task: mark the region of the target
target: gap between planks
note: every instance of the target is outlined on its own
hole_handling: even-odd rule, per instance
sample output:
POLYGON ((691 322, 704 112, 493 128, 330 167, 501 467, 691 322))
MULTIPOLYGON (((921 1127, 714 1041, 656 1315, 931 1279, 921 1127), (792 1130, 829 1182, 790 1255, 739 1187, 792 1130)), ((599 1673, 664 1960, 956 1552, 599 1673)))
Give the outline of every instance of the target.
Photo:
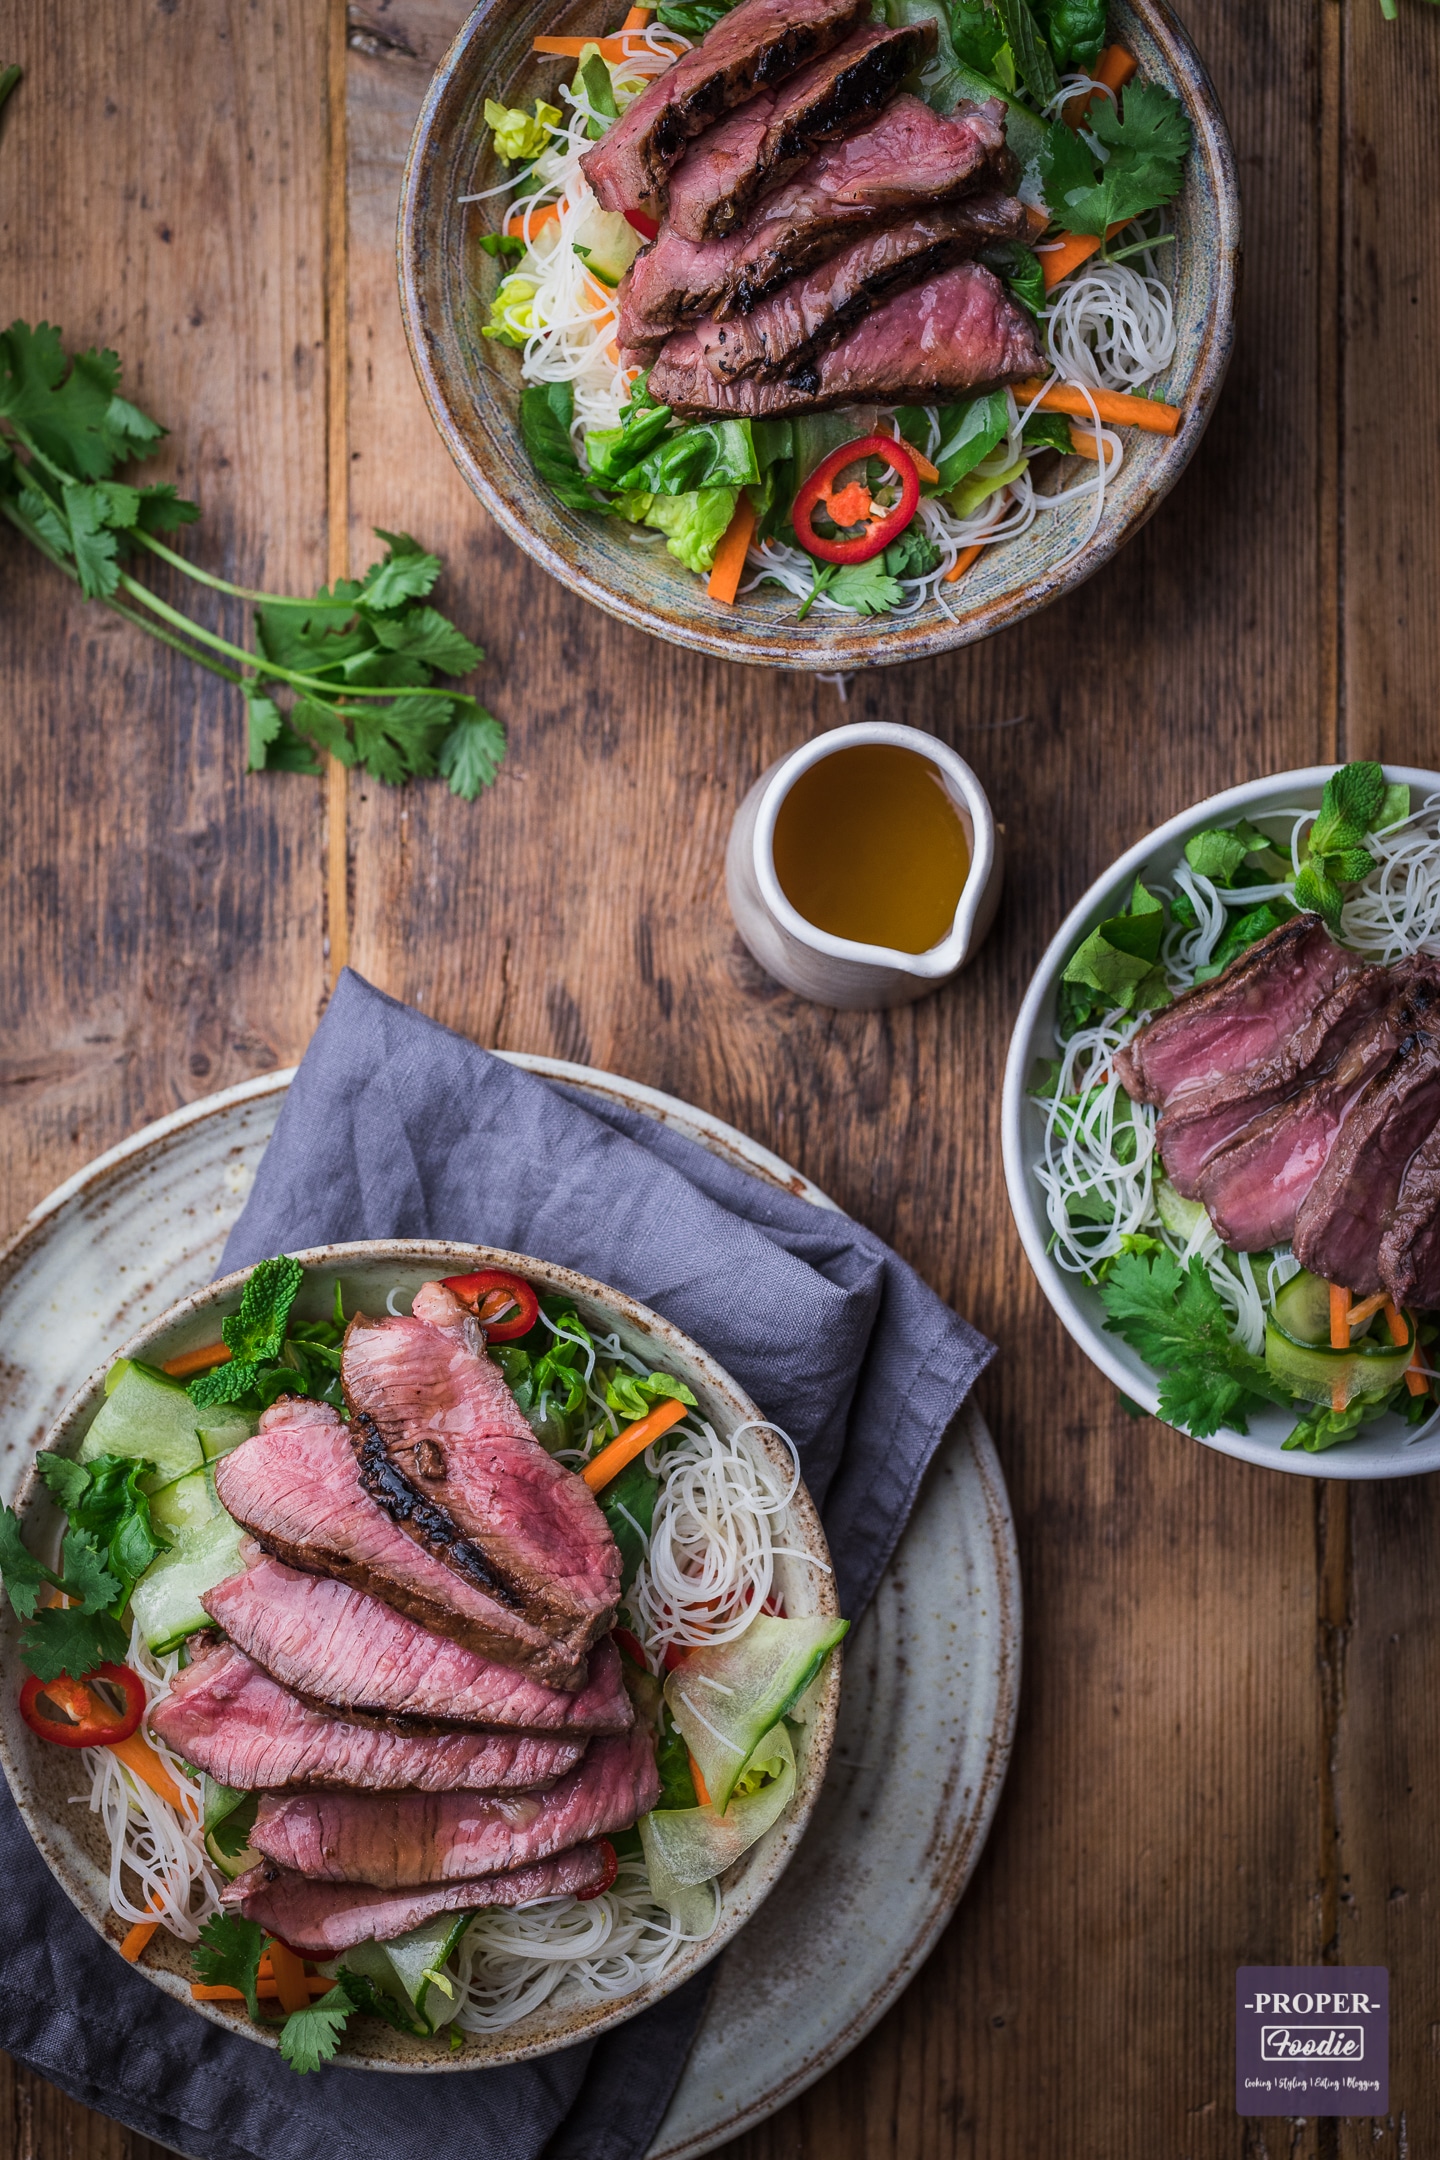
MULTIPOLYGON (((327 572, 330 585, 349 575, 348 337, 347 60, 347 0, 327 0, 327 115, 325 209, 325 311, 327 474, 327 572)), ((327 754, 325 777, 325 981, 327 994, 332 992, 349 958, 350 921, 347 766, 331 752, 327 754)))

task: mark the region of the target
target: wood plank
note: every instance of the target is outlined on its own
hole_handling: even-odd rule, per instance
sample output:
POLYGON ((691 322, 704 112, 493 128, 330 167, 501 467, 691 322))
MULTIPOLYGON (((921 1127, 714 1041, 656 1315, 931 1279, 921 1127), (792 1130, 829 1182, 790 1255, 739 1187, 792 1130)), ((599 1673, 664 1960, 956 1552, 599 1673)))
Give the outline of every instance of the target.
MULTIPOLYGON (((1347 754, 1436 764, 1433 681, 1440 650, 1434 603, 1440 547, 1435 491, 1440 475, 1440 394, 1433 357, 1440 315, 1432 268, 1440 245, 1440 207, 1417 181, 1440 74, 1440 26, 1428 7, 1405 6, 1394 23, 1370 9, 1344 10, 1344 215, 1339 240, 1345 574, 1341 643, 1344 737, 1347 754), (1381 384, 1397 385, 1397 396, 1376 395, 1381 384)), ((1349 2160, 1394 2160, 1440 2143, 1435 2067, 1440 1958, 1433 1921, 1435 1702, 1440 1683, 1440 1651, 1421 1619, 1438 1522, 1434 1478, 1355 1488, 1351 1500, 1351 1552, 1334 1642, 1338 1738, 1335 1784, 1336 1955, 1344 1962, 1387 1965, 1392 1976, 1389 2118, 1342 2125, 1337 2150, 1349 2160)))
MULTIPOLYGON (((185 1101, 294 1058, 312 1029, 321 998, 317 788, 306 779, 244 777, 244 718, 235 692, 79 597, 6 527, 0 538, 10 632, 0 644, 0 700, 10 718, 0 840, 8 866, 0 923, 7 959, 0 1113, 5 1139, 0 1221, 12 1222, 61 1177, 136 1127, 185 1101)), ((7 173, 45 172, 43 204, 13 183, 5 188, 0 282, 15 313, 61 323, 71 343, 113 343, 125 361, 124 388, 173 430, 154 469, 203 501, 203 524, 181 544, 221 574, 280 584, 323 578, 324 443, 319 174, 324 99, 314 0, 286 0, 261 15, 239 4, 210 9, 203 22, 128 0, 83 19, 29 1, 10 10, 6 49, 27 71, 5 112, 0 152, 7 173)), ((205 618, 240 631, 241 610, 219 606, 205 618)))
MULTIPOLYGON (((1028 1597, 1027 1671, 1016 1762, 992 1846, 956 1923, 916 1986, 855 2056, 731 2155, 1104 2155, 1235 2151, 1230 1993, 1238 1961, 1318 1957, 1324 1706, 1317 1681, 1315 1489, 1256 1474, 1116 1411, 1113 1394, 1060 1334, 1016 1249, 998 1167, 998 1086, 1009 1026, 1031 967, 1064 908, 1136 833, 1216 787, 1328 753, 1334 719, 1323 659, 1334 607, 1321 588, 1313 441, 1321 428, 1318 24, 1297 0, 1240 23, 1215 0, 1191 13, 1236 128, 1251 210, 1251 271, 1230 391, 1182 487, 1119 561, 1035 623, 950 659, 854 680, 845 707, 827 686, 701 660, 618 627, 531 568, 459 487, 411 383, 393 305, 392 219, 406 126, 424 88, 426 58, 462 13, 411 1, 384 10, 389 48, 354 55, 351 76, 352 501, 358 525, 391 522, 401 477, 420 534, 449 558, 448 606, 492 651, 483 690, 511 727, 511 759, 493 796, 468 810, 432 788, 401 798, 366 786, 355 801, 355 962, 372 980, 481 1040, 607 1064, 711 1106, 798 1162, 999 1338, 1006 1355, 983 1391, 1017 1504, 1028 1597), (1007 830, 1012 869, 999 933, 967 977, 940 997, 891 1015, 829 1015, 774 988, 739 947, 723 901, 722 849, 737 802, 767 762, 820 728, 863 713, 933 727, 974 763, 1007 830)), ((1317 2152, 1314 2134, 1285 2130, 1287 2152, 1317 2152)))
MULTIPOLYGON (((77 596, 6 527, 0 529, 0 707, 6 714, 5 778, 0 793, 0 936, 6 956, 0 1073, 0 1223, 8 1227, 69 1172, 143 1123, 216 1089, 294 1060, 310 1034, 323 996, 320 790, 314 780, 244 775, 244 717, 234 691, 77 596)), ((229 0, 198 10, 124 0, 86 12, 21 0, 7 10, 3 57, 27 70, 0 123, 0 285, 9 312, 61 323, 71 344, 113 344, 125 361, 124 389, 173 430, 153 471, 202 501, 203 523, 179 544, 210 569, 242 582, 311 590, 324 577, 325 431, 321 294, 324 85, 322 0, 279 0, 263 11, 229 0)), ((20 2066, 2 2064, 0 2143, 18 2160, 158 2160, 161 2148, 76 2104, 20 2066)), ((244 613, 201 600, 203 617, 235 636, 244 613)))

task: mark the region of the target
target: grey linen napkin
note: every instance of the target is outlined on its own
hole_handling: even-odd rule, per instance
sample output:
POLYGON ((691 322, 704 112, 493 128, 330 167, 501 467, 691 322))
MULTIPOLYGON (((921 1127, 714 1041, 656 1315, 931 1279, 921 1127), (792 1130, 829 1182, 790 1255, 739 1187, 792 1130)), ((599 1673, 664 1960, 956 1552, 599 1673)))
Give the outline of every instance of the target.
MULTIPOLYGON (((904 1524, 928 1461, 993 1349, 862 1225, 763 1184, 654 1121, 527 1075, 345 972, 293 1084, 249 1199, 224 1251, 223 1272, 281 1251, 369 1239, 431 1237, 521 1250, 577 1269, 637 1296, 701 1342, 795 1441, 831 1543, 843 1611, 853 1620, 865 1607, 904 1524)), ((639 2160, 666 2108, 708 1995, 708 1972, 601 2040, 503 2070, 414 2077, 331 2068, 299 2080, 270 2052, 222 2032, 162 1996, 100 1944, 52 1879, 7 1795, 0 1810, 0 1846, 11 1896, 0 1973, 0 2043, 79 2099, 200 2160, 639 2160)))

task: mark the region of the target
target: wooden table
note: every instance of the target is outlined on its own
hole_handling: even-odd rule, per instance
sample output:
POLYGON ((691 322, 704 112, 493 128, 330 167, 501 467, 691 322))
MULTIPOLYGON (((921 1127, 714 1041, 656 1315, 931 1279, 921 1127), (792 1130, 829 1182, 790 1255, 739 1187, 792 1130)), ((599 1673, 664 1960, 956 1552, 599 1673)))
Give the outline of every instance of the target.
MULTIPOLYGON (((101 8, 12 0, 0 58, 28 71, 0 126, 5 309, 121 350, 130 393, 173 427, 164 465, 205 510, 191 551, 230 578, 296 592, 372 559, 371 524, 408 528, 448 557, 441 602, 491 650, 481 690, 510 726, 510 758, 492 795, 468 807, 440 790, 245 774, 238 698, 93 606, 7 533, 0 536, 4 737, 4 1223, 103 1148, 182 1102, 299 1058, 341 961, 480 1041, 595 1062, 707 1105, 800 1165, 1002 1344, 980 1398, 998 1437, 1019 1521, 1029 1615, 1019 1741, 995 1832, 958 1918, 911 1992, 846 2063, 732 2154, 836 2160, 1207 2160, 1220 2155, 1420 2157, 1440 2150, 1436 1807, 1435 1480, 1347 1487, 1256 1471, 1124 1414, 1044 1306, 1015 1238, 1000 1173, 998 1091, 1009 1026, 1032 966, 1063 911, 1120 848, 1196 798, 1246 777, 1347 754, 1437 764, 1440 216, 1433 166, 1440 15, 1409 0, 1391 25, 1370 0, 1192 0, 1185 11, 1235 132, 1249 256, 1236 356, 1220 411, 1187 477, 1124 556, 1045 616, 951 658, 831 687, 702 660, 622 629, 529 566, 469 498, 429 425, 406 358, 393 284, 393 207, 411 120, 463 0, 357 0, 216 0, 108 0, 101 8), (775 989, 738 944, 722 895, 722 848, 735 805, 766 762, 816 731, 863 713, 930 727, 974 763, 1006 827, 1011 874, 997 935, 958 985, 898 1014, 833 1015, 775 989), (1231 1991, 1237 1963, 1385 1963, 1394 1994, 1392 2116, 1372 2123, 1244 2123, 1234 2115, 1231 1991)), ((19 2160, 140 2160, 157 2150, 14 2068, 0 2100, 0 2143, 19 2160)))

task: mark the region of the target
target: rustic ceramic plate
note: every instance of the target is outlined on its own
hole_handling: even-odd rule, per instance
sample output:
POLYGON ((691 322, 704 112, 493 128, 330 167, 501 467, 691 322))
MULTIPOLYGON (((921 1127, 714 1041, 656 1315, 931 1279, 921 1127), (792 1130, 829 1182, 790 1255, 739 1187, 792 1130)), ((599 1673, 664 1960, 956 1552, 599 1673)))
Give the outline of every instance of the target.
MULTIPOLYGON (((608 2030, 674 1990, 718 1954, 758 1909, 798 1847, 820 1791, 834 1731, 842 1658, 831 1656, 807 1721, 794 1738, 798 1779, 791 1809, 723 1877, 719 1923, 705 1941, 684 1945, 662 1977, 622 1999, 561 2004, 553 1998, 501 2033, 465 2035, 463 2048, 451 2051, 449 2030, 439 2041, 417 2040, 368 2019, 335 2058, 354 2067, 436 2072, 497 2066, 545 2054, 608 2030)), ((761 1418, 757 1407, 702 1348, 649 1308, 580 1274, 525 1255, 458 1243, 404 1240, 335 1245, 295 1254, 307 1270, 295 1309, 301 1318, 325 1319, 333 1309, 337 1282, 343 1285, 346 1307, 383 1315, 392 1292, 406 1303, 426 1280, 492 1266, 518 1272, 544 1292, 573 1299, 582 1321, 598 1334, 617 1333, 627 1349, 690 1385, 704 1417, 723 1433, 761 1418)), ((71 1803, 87 1785, 77 1757, 36 1737, 18 1714, 18 1696, 26 1674, 19 1655, 19 1626, 8 1605, 0 1619, 0 1757, 13 1795, 51 1869, 86 1919, 114 1943, 127 1932, 108 1901, 109 1846, 97 1817, 71 1803)), ((115 1356, 158 1364, 217 1339, 221 1317, 237 1311, 248 1268, 194 1293, 116 1347, 65 1408, 43 1445, 73 1456, 104 1399, 104 1376, 115 1356)), ((791 1615, 839 1614, 827 1547, 817 1512, 802 1485, 776 1523, 776 1544, 812 1556, 818 1566, 777 1551, 776 1587, 791 1615)), ((260 2045, 276 2046, 274 2034, 212 2003, 194 2004, 189 1985, 196 1976, 187 1946, 162 1930, 138 1969, 163 1991, 260 2045)), ((63 1518, 31 1466, 15 1503, 32 1549, 48 1553, 58 1542, 63 1518)), ((780 1440, 764 1431, 757 1436, 780 1478, 789 1481, 791 1460, 780 1440)))
MULTIPOLYGON (((1105 1331, 1098 1292, 1058 1268, 1050 1253, 1045 1197, 1033 1171, 1043 1142, 1040 1112, 1027 1091, 1038 1063, 1055 1055, 1054 1018, 1058 984, 1065 965, 1091 929, 1123 907, 1134 878, 1167 878, 1181 858, 1186 840, 1199 831, 1288 809, 1317 809, 1332 766, 1319 766, 1274 776, 1225 791, 1172 819, 1131 847, 1084 895, 1053 938, 1031 982, 1013 1033, 1003 1087, 1003 1150, 1009 1197, 1023 1243, 1043 1291, 1074 1340, 1129 1398, 1158 1415, 1158 1383, 1152 1370, 1118 1337, 1105 1331)), ((1417 1475, 1440 1468, 1440 1416, 1414 1430, 1387 1416, 1360 1438, 1318 1455, 1281 1449, 1295 1418, 1275 1407, 1253 1417, 1247 1435, 1223 1429, 1203 1444, 1268 1468, 1324 1479, 1374 1479, 1417 1475)), ((1387 779, 1409 783, 1416 806, 1440 788, 1440 774, 1387 764, 1387 779)))
MULTIPOLYGON (((1192 456, 1221 388, 1232 340, 1240 241, 1238 190, 1228 133, 1205 68, 1165 0, 1111 0, 1111 34, 1136 55, 1143 74, 1182 97, 1195 132, 1186 185, 1174 208, 1173 285, 1178 339, 1175 360, 1156 387, 1185 414, 1173 440, 1127 432, 1124 468, 1109 489, 1101 527, 1083 553, 1073 553, 1090 511, 1085 503, 1039 520, 1027 535, 989 550, 945 598, 900 622, 815 609, 799 623, 795 599, 771 586, 723 607, 663 547, 635 545, 621 522, 571 512, 538 480, 518 434, 519 358, 480 334, 501 269, 479 250, 478 236, 496 227, 495 202, 461 203, 505 178, 482 120, 487 95, 513 107, 553 93, 568 64, 531 56, 536 34, 597 34, 613 26, 617 10, 596 0, 480 0, 436 74, 417 123, 402 188, 398 243, 402 307, 414 365, 439 432, 469 485, 511 537, 557 578, 628 623, 721 658, 830 672, 912 660, 979 638, 1030 615, 1097 571, 1157 508, 1192 456)), ((1069 459, 1065 472, 1078 479, 1083 462, 1069 459)))
MULTIPOLYGON (((824 1789, 797 1859, 720 1964, 708 2007, 650 2160, 694 2160, 791 2099, 847 2053, 901 1995, 949 1921, 988 1835, 1008 1761, 1019 1689, 1020 1591, 1013 1525, 995 1449, 979 1415, 969 1405, 942 1446, 894 1559, 847 1646, 849 1671, 824 1789)), ((106 1347, 208 1281, 252 1181, 292 1075, 281 1071, 176 1111, 77 1173, 37 1208, 0 1258, 0 1400, 7 1413, 0 1449, 0 1496, 12 1499, 47 1426, 106 1347)), ((513 1060, 597 1102, 635 1110, 682 1133, 740 1170, 828 1210, 834 1204, 799 1172, 710 1114, 623 1078, 524 1054, 513 1060)))

